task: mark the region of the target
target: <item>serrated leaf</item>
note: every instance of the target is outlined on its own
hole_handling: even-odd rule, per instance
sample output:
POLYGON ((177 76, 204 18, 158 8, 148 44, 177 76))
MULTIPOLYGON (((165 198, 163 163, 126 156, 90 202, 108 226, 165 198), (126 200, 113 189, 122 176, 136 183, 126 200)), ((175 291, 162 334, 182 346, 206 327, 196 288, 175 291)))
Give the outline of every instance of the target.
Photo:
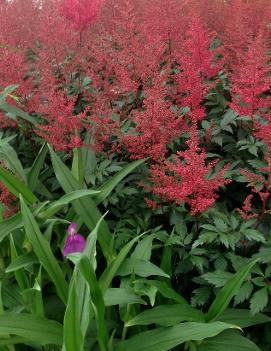
POLYGON ((261 289, 254 293, 250 301, 250 307, 251 311, 253 314, 257 314, 259 312, 263 311, 263 309, 267 306, 268 300, 268 291, 265 287, 261 289))
POLYGON ((249 299, 253 290, 253 284, 250 282, 245 282, 240 288, 235 297, 234 296, 234 300, 235 304, 239 304, 244 302, 244 301, 249 299))
POLYGON ((262 248, 258 251, 260 252, 256 254, 252 257, 259 260, 259 262, 264 263, 270 263, 271 261, 271 247, 264 247, 266 248, 262 248))
POLYGON ((221 287, 223 287, 226 283, 232 276, 234 274, 225 271, 217 270, 217 271, 206 273, 200 276, 204 279, 204 280, 218 288, 221 287))

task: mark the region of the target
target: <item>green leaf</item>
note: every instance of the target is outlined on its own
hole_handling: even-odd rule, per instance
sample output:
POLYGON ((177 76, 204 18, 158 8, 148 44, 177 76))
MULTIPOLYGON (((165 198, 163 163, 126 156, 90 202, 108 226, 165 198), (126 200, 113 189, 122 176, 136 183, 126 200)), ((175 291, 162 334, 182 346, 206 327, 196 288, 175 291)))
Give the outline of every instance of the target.
POLYGON ((225 271, 217 270, 217 271, 205 273, 206 274, 201 275, 201 277, 209 283, 213 285, 218 288, 221 287, 223 287, 226 283, 232 276, 234 274, 225 271))
POLYGON ((241 287, 237 293, 234 298, 234 301, 235 305, 242 303, 246 300, 248 300, 252 293, 253 289, 253 284, 250 282, 245 282, 241 287))
POLYGON ((80 317, 79 302, 78 298, 76 285, 75 281, 75 277, 74 275, 70 284, 69 291, 68 301, 64 317, 64 325, 63 327, 65 351, 79 351, 83 350, 84 345, 84 341, 82 331, 80 325, 80 317))
MULTIPOLYGON (((14 275, 19 286, 21 290, 23 290, 27 287, 26 284, 26 278, 22 269, 20 268, 21 269, 16 269, 14 275)), ((17 251, 12 235, 10 237, 10 250, 11 264, 15 265, 14 264, 18 258, 18 254, 17 251)))
POLYGON ((82 148, 74 148, 73 151, 73 156, 72 169, 71 171, 76 180, 77 180, 82 187, 84 186, 85 172, 85 166, 83 162, 83 155, 82 148))
POLYGON ((156 324, 162 326, 172 326, 180 323, 185 321, 194 322, 204 322, 204 314, 200 311, 188 305, 179 305, 173 304, 175 305, 162 305, 149 310, 143 312, 139 314, 132 319, 127 322, 126 325, 128 327, 136 325, 143 325, 156 324))
POLYGON ((268 303, 268 291, 266 287, 263 288, 254 293, 250 301, 250 308, 252 313, 255 314, 262 311, 267 305, 268 303))
POLYGON ((263 234, 258 231, 254 229, 248 228, 250 229, 246 229, 244 233, 245 237, 250 241, 255 240, 253 241, 265 243, 266 241, 266 240, 263 234))
POLYGON ((224 311, 222 315, 219 318, 219 320, 226 323, 238 325, 239 327, 244 328, 260 324, 267 323, 271 321, 271 318, 263 314, 257 314, 253 315, 250 310, 240 309, 229 309, 225 311, 224 311))
POLYGON ((75 283, 77 291, 78 299, 78 305, 79 317, 80 325, 83 337, 84 339, 89 325, 89 321, 94 317, 92 312, 90 309, 90 292, 88 286, 88 284, 82 275, 78 270, 75 276, 75 283))
POLYGON ((167 298, 178 303, 179 304, 188 304, 186 300, 183 297, 170 287, 169 287, 167 283, 163 281, 149 280, 144 280, 145 283, 152 286, 156 287, 160 294, 166 298, 167 298))
POLYGON ((24 255, 18 256, 6 269, 6 273, 11 273, 23 268, 27 268, 29 266, 34 264, 39 263, 39 262, 36 256, 31 252, 24 255))
POLYGON ((132 337, 126 341, 121 342, 115 346, 114 351, 167 351, 172 349, 175 347, 188 341, 198 341, 215 336, 225 330, 231 328, 235 328, 235 326, 220 322, 205 323, 187 322, 188 323, 183 323, 170 327, 165 328, 163 327, 140 333, 132 337))
POLYGON ((210 307, 206 316, 207 321, 213 320, 223 313, 228 306, 231 300, 236 294, 240 288, 250 271, 253 267, 256 264, 257 260, 255 260, 250 263, 244 267, 231 278, 229 280, 226 284, 218 293, 214 301, 210 307))
POLYGON ((22 223, 22 221, 21 214, 17 214, 7 219, 0 223, 0 242, 4 240, 7 236, 15 230, 23 226, 22 223))
POLYGON ((26 205, 22 197, 20 197, 21 205, 21 210, 23 223, 25 230, 26 235, 29 241, 33 247, 33 249, 40 262, 54 283, 56 287, 59 296, 66 305, 67 297, 68 287, 66 282, 62 271, 57 261, 52 252, 49 244, 45 237, 41 233, 39 229, 38 225, 35 220, 29 209, 26 205))
POLYGON ((58 322, 41 317, 29 314, 19 313, 21 314, 11 313, 5 313, 0 316, 0 335, 5 336, 10 334, 21 337, 25 338, 40 345, 52 344, 57 345, 62 345, 63 334, 62 327, 58 322))
POLYGON ((35 203, 37 200, 36 196, 35 196, 29 188, 11 173, 3 168, 1 166, 0 168, 0 180, 9 190, 13 194, 18 197, 20 193, 21 194, 25 200, 31 204, 35 203))
POLYGON ((161 269, 157 266, 148 261, 140 259, 129 258, 124 260, 119 269, 117 273, 117 275, 123 276, 130 275, 134 273, 142 277, 146 277, 154 275, 157 276, 162 276, 168 278, 170 278, 168 274, 167 274, 161 269))
POLYGON ((152 243, 154 238, 153 235, 149 235, 144 238, 137 244, 135 249, 133 253, 131 254, 131 258, 136 259, 144 260, 146 261, 150 261, 151 257, 152 247, 152 243))
POLYGON ((103 201, 109 196, 112 191, 120 182, 121 181, 135 169, 146 161, 145 159, 141 160, 138 160, 131 163, 130 163, 115 175, 108 181, 96 190, 98 190, 101 192, 95 197, 95 201, 96 205, 100 204, 103 201))
POLYGON ((105 270, 101 276, 99 282, 100 287, 103 293, 109 288, 111 283, 113 279, 117 273, 122 263, 125 259, 129 252, 132 248, 133 246, 139 239, 143 234, 138 236, 125 245, 121 250, 117 256, 105 270))
POLYGON ((226 331, 215 337, 207 340, 203 341, 199 347, 198 345, 197 351, 227 351, 230 349, 229 348, 234 351, 261 351, 258 347, 258 346, 248 339, 240 335, 236 332, 232 331, 226 331))
MULTIPOLYGON (((25 338, 16 336, 12 336, 8 337, 8 338, 4 336, 2 339, 0 336, 0 346, 6 346, 18 344, 25 344, 30 343, 28 342, 30 341, 25 338)), ((6 351, 6 349, 2 350, 4 351, 4 350, 6 351)))
POLYGON ((259 253, 256 254, 252 257, 259 260, 259 262, 264 263, 270 263, 271 261, 271 247, 264 247, 259 250, 259 253))
POLYGON ((3 100, 7 97, 15 90, 20 86, 17 84, 12 84, 14 85, 10 85, 5 88, 0 94, 0 100, 3 100))
MULTIPOLYGON (((57 178, 61 186, 67 194, 76 191, 81 190, 80 184, 76 180, 71 173, 69 169, 61 160, 52 149, 49 145, 49 148, 54 170, 57 178)), ((91 197, 78 199, 73 201, 73 206, 76 212, 86 224, 91 231, 94 228, 96 224, 102 216, 91 197)), ((109 262, 113 253, 110 245, 112 237, 106 222, 103 220, 101 224, 100 234, 98 238, 99 243, 102 249, 104 255, 109 262)))
POLYGON ((6 161, 7 167, 14 173, 18 176, 25 182, 26 182, 26 176, 24 170, 15 150, 6 142, 4 142, 0 144, 0 158, 6 161))
POLYGON ((95 311, 95 317, 97 325, 98 343, 99 341, 100 351, 107 351, 107 346, 109 338, 108 336, 107 329, 105 323, 105 307, 102 292, 97 281, 93 268, 90 261, 87 256, 81 254, 80 259, 74 261, 74 262, 82 275, 84 277, 88 284, 92 301, 96 308, 95 311))
POLYGON ((145 304, 145 302, 138 296, 129 289, 121 288, 110 288, 105 291, 104 298, 105 307, 106 306, 110 306, 124 304, 145 304))
POLYGON ((45 158, 48 152, 47 144, 45 143, 44 143, 37 156, 32 166, 29 171, 28 176, 27 174, 28 183, 29 187, 33 192, 36 188, 38 184, 39 180, 39 175, 41 171, 44 164, 45 158))
MULTIPOLYGON (((37 119, 31 116, 30 115, 19 108, 16 107, 12 105, 10 105, 4 102, 1 102, 0 105, 0 110, 3 110, 4 112, 13 114, 17 116, 34 125, 37 125, 38 123, 37 119)), ((8 115, 5 116, 9 117, 8 115)))
POLYGON ((39 218, 49 218, 51 217, 61 209, 65 206, 78 199, 80 199, 87 196, 95 196, 98 192, 99 191, 83 189, 81 190, 74 191, 63 196, 58 200, 54 202, 50 203, 50 205, 44 210, 40 213, 38 215, 39 218))

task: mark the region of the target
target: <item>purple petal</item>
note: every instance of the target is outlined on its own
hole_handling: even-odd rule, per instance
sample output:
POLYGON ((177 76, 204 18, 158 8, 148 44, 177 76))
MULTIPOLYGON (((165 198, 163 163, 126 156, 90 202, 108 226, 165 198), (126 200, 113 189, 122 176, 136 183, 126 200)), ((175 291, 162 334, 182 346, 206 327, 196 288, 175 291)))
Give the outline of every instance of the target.
POLYGON ((74 223, 74 222, 70 224, 68 228, 68 235, 75 235, 77 232, 77 223, 74 223))
POLYGON ((85 239, 82 235, 78 234, 74 234, 76 235, 69 235, 66 239, 66 240, 63 251, 63 255, 66 256, 72 253, 81 252, 83 252, 85 248, 86 244, 86 240, 85 239))

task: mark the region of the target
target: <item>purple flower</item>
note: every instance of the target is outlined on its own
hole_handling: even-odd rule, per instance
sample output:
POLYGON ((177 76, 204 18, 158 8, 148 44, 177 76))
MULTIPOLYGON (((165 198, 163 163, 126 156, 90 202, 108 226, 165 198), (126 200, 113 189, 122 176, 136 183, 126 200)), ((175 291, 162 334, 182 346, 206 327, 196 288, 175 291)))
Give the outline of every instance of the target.
POLYGON ((67 236, 63 250, 63 255, 66 256, 72 253, 81 252, 83 252, 85 248, 86 244, 86 240, 85 239, 81 234, 77 233, 77 224, 75 223, 71 223, 68 228, 68 236, 67 236))

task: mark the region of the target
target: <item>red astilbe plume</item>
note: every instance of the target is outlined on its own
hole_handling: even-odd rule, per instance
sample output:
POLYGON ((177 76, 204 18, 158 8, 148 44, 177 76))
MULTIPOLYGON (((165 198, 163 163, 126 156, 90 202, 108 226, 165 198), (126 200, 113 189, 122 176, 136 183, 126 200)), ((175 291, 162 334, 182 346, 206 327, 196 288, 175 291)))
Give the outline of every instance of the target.
POLYGON ((214 53, 209 48, 213 36, 203 27, 199 18, 195 16, 192 20, 190 27, 186 35, 186 39, 182 45, 182 50, 179 55, 178 59, 180 64, 180 72, 177 76, 178 90, 177 100, 182 107, 188 107, 190 110, 188 116, 193 121, 199 121, 203 119, 205 115, 205 110, 202 104, 204 97, 213 84, 208 84, 208 80, 215 76, 218 73, 220 66, 213 63, 214 59, 214 53))
POLYGON ((225 3, 226 11, 224 14, 224 27, 220 32, 220 37, 224 45, 223 54, 225 58, 226 65, 230 70, 234 64, 235 65, 238 58, 243 52, 249 48, 251 41, 253 41, 260 29, 264 30, 264 36, 268 37, 268 26, 270 22, 270 0, 231 0, 226 2, 225 3))
POLYGON ((147 31, 147 36, 150 43, 160 41, 164 51, 164 55, 172 62, 176 59, 177 54, 180 50, 181 45, 188 25, 190 20, 190 14, 188 10, 189 6, 186 1, 172 0, 150 0, 145 3, 142 13, 147 31))
POLYGON ((179 204, 184 202, 188 204, 192 215, 196 215, 207 210, 211 206, 212 206, 218 197, 217 192, 218 189, 230 181, 224 178, 227 166, 220 170, 216 175, 211 178, 207 178, 208 173, 212 170, 216 163, 216 160, 206 165, 206 154, 205 149, 200 149, 195 127, 193 127, 191 138, 187 141, 188 149, 178 153, 174 156, 172 161, 167 160, 158 165, 152 166, 151 171, 151 180, 153 184, 152 192, 161 198, 166 201, 173 201, 179 204))
POLYGON ((4 185, 4 184, 0 182, 0 204, 1 202, 4 206, 4 212, 3 214, 4 218, 7 218, 13 215, 16 211, 16 204, 15 206, 16 197, 11 193, 9 191, 4 185))
POLYGON ((80 137, 80 132, 83 127, 83 120, 85 117, 85 112, 74 116, 74 110, 75 98, 67 98, 63 92, 53 92, 47 97, 48 101, 41 106, 40 111, 44 113, 43 118, 47 121, 47 125, 39 125, 37 133, 51 144, 57 150, 64 150, 76 147, 80 147, 82 145, 82 141, 80 137))
POLYGON ((263 109, 267 107, 271 100, 266 98, 262 94, 265 92, 270 90, 271 78, 269 74, 270 68, 267 63, 268 59, 266 52, 266 48, 261 31, 252 43, 250 45, 247 51, 243 52, 241 56, 238 59, 238 63, 233 68, 231 76, 231 83, 232 99, 231 108, 238 112, 241 115, 251 116, 253 123, 256 115, 255 114, 263 115, 263 109))
POLYGON ((168 143, 185 132, 184 127, 183 117, 177 115, 170 110, 171 103, 166 100, 166 94, 165 79, 164 74, 155 79, 152 87, 145 91, 145 98, 142 111, 136 112, 134 114, 134 121, 136 125, 134 132, 131 134, 124 136, 123 141, 125 145, 131 153, 131 158, 136 159, 150 157, 154 160, 161 160, 166 156, 168 143))
POLYGON ((105 0, 63 0, 61 8, 61 14, 73 23, 75 28, 81 31, 85 30, 88 27, 93 24, 105 0))
POLYGON ((164 46, 160 39, 159 35, 150 32, 145 16, 146 4, 142 0, 135 2, 132 0, 120 0, 116 1, 108 1, 102 14, 101 32, 97 39, 97 44, 93 49, 95 56, 99 62, 104 62, 107 70, 112 70, 113 85, 117 85, 119 92, 123 93, 132 92, 136 93, 137 89, 158 74, 164 51, 164 46))

